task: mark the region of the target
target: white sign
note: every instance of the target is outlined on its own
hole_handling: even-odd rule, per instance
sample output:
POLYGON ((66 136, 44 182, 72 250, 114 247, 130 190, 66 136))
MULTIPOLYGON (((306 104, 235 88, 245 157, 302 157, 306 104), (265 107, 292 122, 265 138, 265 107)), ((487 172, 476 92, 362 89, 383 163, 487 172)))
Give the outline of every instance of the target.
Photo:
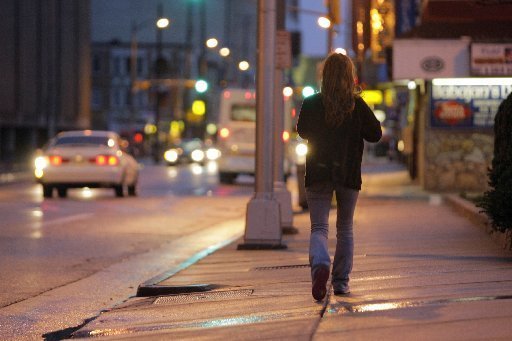
POLYGON ((469 41, 465 40, 438 40, 416 39, 395 39, 393 46, 393 80, 416 79, 422 79, 429 80, 434 78, 453 77, 469 77, 469 41))
POLYGON ((482 76, 512 76, 512 44, 500 44, 478 43, 471 44, 471 71, 473 75, 482 76))
POLYGON ((292 64, 291 45, 291 33, 287 31, 282 30, 278 30, 276 33, 276 68, 280 69, 284 69, 291 68, 292 64))

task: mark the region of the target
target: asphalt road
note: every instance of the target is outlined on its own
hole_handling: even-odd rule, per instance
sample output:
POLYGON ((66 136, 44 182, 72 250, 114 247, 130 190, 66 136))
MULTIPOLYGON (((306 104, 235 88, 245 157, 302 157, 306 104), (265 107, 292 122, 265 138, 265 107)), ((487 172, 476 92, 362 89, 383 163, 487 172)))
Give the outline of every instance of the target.
POLYGON ((40 185, 30 182, 0 186, 0 340, 15 335, 35 335, 76 325, 100 311, 134 295, 138 284, 165 271, 202 249, 218 242, 240 236, 243 231, 243 212, 253 190, 250 178, 237 185, 218 185, 215 166, 182 165, 175 167, 145 165, 141 171, 138 197, 115 198, 113 190, 70 190, 67 199, 43 199, 40 185), (227 229, 221 225, 227 221, 237 221, 237 228, 227 229))

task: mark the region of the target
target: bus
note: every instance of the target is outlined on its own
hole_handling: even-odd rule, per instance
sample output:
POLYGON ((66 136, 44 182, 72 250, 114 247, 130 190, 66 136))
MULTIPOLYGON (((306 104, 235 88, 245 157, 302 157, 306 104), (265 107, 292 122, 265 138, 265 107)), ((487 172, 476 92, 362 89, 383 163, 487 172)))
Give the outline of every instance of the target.
MULTIPOLYGON (((255 175, 256 129, 256 92, 252 89, 244 89, 228 88, 221 93, 220 106, 220 110, 218 122, 218 133, 217 146, 221 152, 221 156, 218 160, 218 166, 219 182, 225 184, 233 184, 238 175, 255 175)), ((285 100, 285 132, 283 132, 283 139, 286 144, 290 136, 291 124, 291 101, 287 104, 285 100)), ((289 173, 289 158, 285 157, 284 164, 285 178, 289 173)), ((286 145, 284 154, 288 154, 286 145)))

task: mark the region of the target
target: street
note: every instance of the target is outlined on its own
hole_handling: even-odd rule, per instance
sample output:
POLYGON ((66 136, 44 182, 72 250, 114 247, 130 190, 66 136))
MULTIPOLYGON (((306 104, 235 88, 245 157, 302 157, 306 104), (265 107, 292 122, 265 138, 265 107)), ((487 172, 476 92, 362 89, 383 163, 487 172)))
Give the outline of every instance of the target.
MULTIPOLYGON (((226 232, 215 228, 215 224, 242 218, 241 214, 253 190, 251 183, 233 186, 218 185, 215 163, 203 167, 193 164, 173 167, 146 165, 141 169, 139 193, 137 197, 116 198, 112 190, 94 190, 80 189, 70 190, 67 199, 43 199, 40 186, 32 182, 13 184, 0 187, 0 289, 0 324, 2 333, 15 330, 26 335, 36 335, 82 323, 84 319, 135 294, 138 284, 169 269, 169 263, 180 263, 199 251, 220 241, 240 236, 243 231, 243 219, 236 229, 226 232), (201 239, 205 234, 219 240, 201 239), (116 271, 108 270, 115 266, 122 266, 116 271), (220 196, 226 200, 214 200, 220 196), (32 325, 42 321, 43 325, 32 325), (26 322, 32 318, 37 321, 26 322), (26 334, 31 328, 34 332, 26 334)), ((2 340, 7 336, 0 334, 2 340)))

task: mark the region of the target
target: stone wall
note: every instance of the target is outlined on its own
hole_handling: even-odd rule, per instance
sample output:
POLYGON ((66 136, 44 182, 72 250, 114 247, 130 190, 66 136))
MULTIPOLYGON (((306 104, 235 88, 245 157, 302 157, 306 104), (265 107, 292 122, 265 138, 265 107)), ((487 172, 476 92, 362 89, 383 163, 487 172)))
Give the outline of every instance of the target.
POLYGON ((494 136, 491 131, 490 133, 432 130, 426 132, 425 147, 425 162, 426 168, 424 176, 424 186, 426 190, 442 192, 484 192, 488 187, 488 168, 491 164, 493 156, 493 150, 494 136))

